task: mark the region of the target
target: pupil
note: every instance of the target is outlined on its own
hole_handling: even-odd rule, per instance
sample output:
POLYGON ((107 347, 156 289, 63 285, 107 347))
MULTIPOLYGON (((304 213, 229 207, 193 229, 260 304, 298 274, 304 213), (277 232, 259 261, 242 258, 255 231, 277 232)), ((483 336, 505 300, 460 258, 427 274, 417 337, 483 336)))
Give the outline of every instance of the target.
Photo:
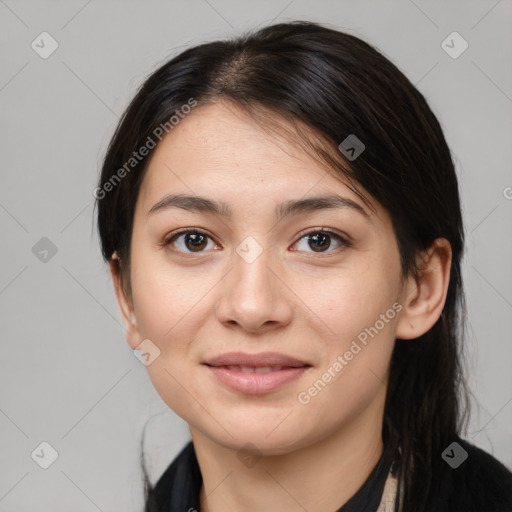
POLYGON ((187 247, 188 248, 193 251, 200 250, 206 245, 205 243, 206 237, 199 233, 195 233, 193 234, 186 234, 185 243, 187 247), (190 242, 192 243, 192 247, 191 247, 187 244, 190 242))
POLYGON ((314 241, 315 243, 316 244, 316 242, 320 241, 325 243, 327 239, 327 242, 324 246, 318 245, 313 245, 313 247, 310 243, 310 247, 316 252, 321 252, 321 249, 330 247, 330 242, 328 242, 329 237, 330 236, 325 234, 319 233, 312 235, 309 236, 308 242, 314 241))

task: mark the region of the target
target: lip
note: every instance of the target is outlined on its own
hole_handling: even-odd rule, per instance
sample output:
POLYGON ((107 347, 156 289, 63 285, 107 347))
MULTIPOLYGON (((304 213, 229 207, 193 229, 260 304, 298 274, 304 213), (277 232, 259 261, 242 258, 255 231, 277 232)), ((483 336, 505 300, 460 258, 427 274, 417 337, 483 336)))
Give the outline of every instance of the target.
POLYGON ((251 354, 243 352, 229 352, 207 360, 203 364, 210 366, 242 366, 263 367, 267 366, 276 367, 296 367, 311 366, 306 362, 287 355, 275 352, 266 352, 255 354, 251 354))
POLYGON ((220 382, 232 389, 242 393, 255 395, 269 393, 278 389, 287 383, 300 377, 312 365, 287 355, 274 352, 268 352, 256 354, 249 354, 241 352, 230 352, 213 358, 203 363, 220 382))

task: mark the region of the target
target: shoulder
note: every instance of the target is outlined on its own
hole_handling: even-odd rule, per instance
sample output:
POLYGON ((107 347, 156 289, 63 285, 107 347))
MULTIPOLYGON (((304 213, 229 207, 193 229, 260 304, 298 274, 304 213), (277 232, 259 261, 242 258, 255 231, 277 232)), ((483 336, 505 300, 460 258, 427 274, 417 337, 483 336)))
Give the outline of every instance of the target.
POLYGON ((444 454, 444 457, 448 456, 459 457, 463 462, 450 468, 445 488, 447 489, 446 510, 453 512, 512 512, 512 474, 504 465, 491 455, 467 441, 457 437, 455 441, 460 447, 454 446, 454 450, 444 454))

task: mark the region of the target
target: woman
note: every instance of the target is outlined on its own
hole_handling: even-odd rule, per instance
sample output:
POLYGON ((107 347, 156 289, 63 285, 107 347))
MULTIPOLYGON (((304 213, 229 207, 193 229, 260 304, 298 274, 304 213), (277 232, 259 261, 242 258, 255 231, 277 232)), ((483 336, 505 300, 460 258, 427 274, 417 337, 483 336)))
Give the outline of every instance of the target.
POLYGON ((96 194, 102 253, 110 267, 130 347, 141 352, 152 382, 163 400, 189 424, 192 439, 152 488, 144 468, 147 498, 146 511, 376 511, 512 511, 512 474, 496 459, 460 438, 466 415, 466 394, 460 367, 463 231, 457 181, 451 156, 438 122, 421 94, 389 60, 359 38, 310 22, 294 22, 270 26, 231 41, 218 41, 190 48, 165 64, 147 79, 127 109, 108 148, 96 194))

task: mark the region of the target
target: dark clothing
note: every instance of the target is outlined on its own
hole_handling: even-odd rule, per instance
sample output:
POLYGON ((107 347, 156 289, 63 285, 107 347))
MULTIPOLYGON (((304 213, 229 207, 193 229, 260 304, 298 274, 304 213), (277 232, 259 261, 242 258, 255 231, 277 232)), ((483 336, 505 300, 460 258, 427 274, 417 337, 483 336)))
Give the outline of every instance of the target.
POLYGON ((436 512, 512 512, 512 473, 502 464, 491 455, 477 447, 457 437, 456 442, 460 444, 468 454, 467 458, 458 468, 450 470, 438 490, 433 493, 432 510, 436 512))
MULTIPOLYGON (((457 437, 456 441, 468 452, 468 458, 458 467, 447 472, 447 477, 436 491, 432 499, 433 506, 432 512, 512 512, 512 473, 503 465, 489 454, 457 437)), ((154 494, 157 512, 201 512, 199 500, 202 478, 192 443, 189 442, 165 471, 155 486, 154 494)), ((375 512, 379 505, 386 480, 396 454, 396 447, 392 445, 385 449, 381 457, 367 479, 359 489, 337 512, 375 512)), ((394 508, 398 511, 398 498, 394 508)))

